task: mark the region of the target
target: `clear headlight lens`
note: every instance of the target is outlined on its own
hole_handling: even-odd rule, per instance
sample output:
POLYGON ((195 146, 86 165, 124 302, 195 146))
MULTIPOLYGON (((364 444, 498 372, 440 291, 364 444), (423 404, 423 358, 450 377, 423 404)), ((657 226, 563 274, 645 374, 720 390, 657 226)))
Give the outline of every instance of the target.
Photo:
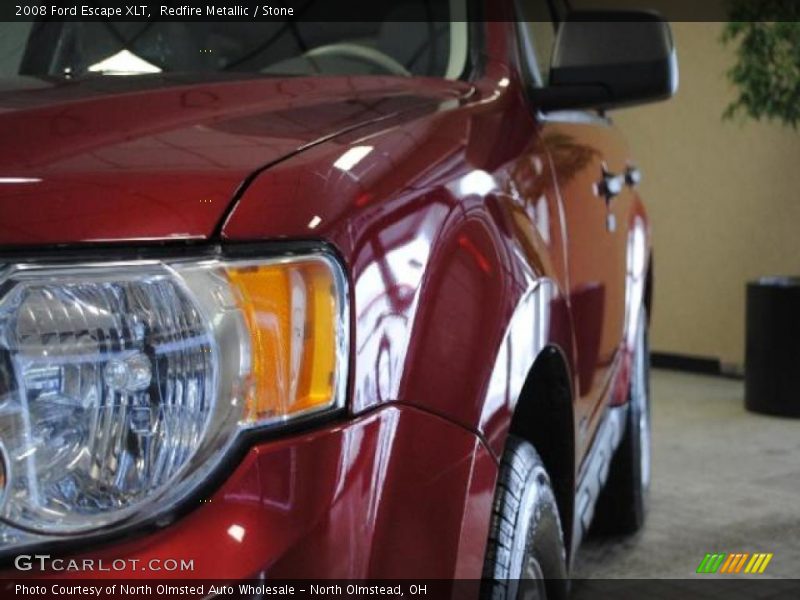
POLYGON ((0 547, 34 541, 42 536, 73 535, 150 517, 181 500, 210 474, 243 430, 342 406, 345 392, 348 330, 345 281, 338 264, 324 255, 306 257, 263 261, 142 262, 74 267, 16 265, 0 273, 0 450, 2 454, 0 547))

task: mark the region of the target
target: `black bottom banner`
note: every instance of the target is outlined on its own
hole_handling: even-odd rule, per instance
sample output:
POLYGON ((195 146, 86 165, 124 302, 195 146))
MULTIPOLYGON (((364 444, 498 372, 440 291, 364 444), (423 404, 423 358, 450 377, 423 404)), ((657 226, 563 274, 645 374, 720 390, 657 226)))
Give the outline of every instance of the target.
MULTIPOLYGON (((479 580, 252 580, 245 581, 201 580, 25 579, 0 581, 0 599, 70 599, 74 600, 94 598, 111 599, 151 598, 192 599, 218 598, 223 599, 243 599, 288 598, 329 600, 379 598, 471 599, 506 596, 490 589, 479 580)), ((800 598, 800 580, 755 578, 719 578, 711 576, 688 579, 600 579, 564 581, 510 581, 500 584, 513 590, 512 597, 525 598, 547 598, 569 589, 569 600, 586 599, 716 599, 761 598, 775 600, 800 598)))

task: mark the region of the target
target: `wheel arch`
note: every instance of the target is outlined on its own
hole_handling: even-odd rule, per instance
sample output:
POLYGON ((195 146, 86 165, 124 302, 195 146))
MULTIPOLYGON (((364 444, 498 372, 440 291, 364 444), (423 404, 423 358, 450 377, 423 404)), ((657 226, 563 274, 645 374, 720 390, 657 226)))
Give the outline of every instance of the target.
POLYGON ((522 438, 532 444, 539 454, 549 475, 558 508, 562 526, 567 556, 571 556, 575 500, 575 431, 571 381, 568 363, 561 349, 553 345, 547 345, 537 357, 527 377, 512 416, 509 433, 522 438))

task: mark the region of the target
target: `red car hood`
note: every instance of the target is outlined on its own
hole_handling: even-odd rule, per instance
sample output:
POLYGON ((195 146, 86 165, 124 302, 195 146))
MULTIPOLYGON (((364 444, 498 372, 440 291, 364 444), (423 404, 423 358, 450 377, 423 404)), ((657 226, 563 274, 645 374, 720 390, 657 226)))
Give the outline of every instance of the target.
POLYGON ((136 240, 199 239, 211 237, 250 174, 304 148, 358 126, 408 110, 464 94, 466 85, 453 82, 385 77, 289 78, 221 79, 199 83, 173 77, 105 78, 51 84, 38 80, 0 81, 0 246, 136 240))

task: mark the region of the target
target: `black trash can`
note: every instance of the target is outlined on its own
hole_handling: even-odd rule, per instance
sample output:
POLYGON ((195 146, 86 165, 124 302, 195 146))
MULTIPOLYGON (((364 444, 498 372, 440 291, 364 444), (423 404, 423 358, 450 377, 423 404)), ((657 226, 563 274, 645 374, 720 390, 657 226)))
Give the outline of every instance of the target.
POLYGON ((800 417, 800 277, 770 277, 747 283, 746 329, 745 406, 750 411, 774 415, 800 417))

